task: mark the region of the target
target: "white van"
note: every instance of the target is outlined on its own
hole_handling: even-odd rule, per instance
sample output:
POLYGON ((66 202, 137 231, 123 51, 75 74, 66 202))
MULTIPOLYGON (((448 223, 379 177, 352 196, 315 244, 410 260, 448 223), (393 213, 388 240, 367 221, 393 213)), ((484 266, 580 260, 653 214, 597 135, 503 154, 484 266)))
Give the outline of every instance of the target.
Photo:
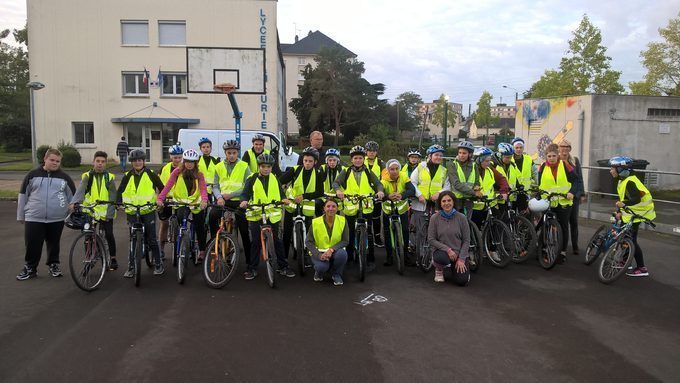
MULTIPOLYGON (((246 151, 252 147, 252 138, 257 134, 262 134, 265 138, 265 148, 273 153, 278 153, 279 166, 282 170, 297 165, 299 155, 293 152, 292 148, 285 145, 285 139, 283 134, 259 130, 241 130, 241 156, 246 151)), ((215 157, 224 158, 224 152, 221 147, 225 141, 235 139, 235 130, 189 129, 180 129, 177 140, 185 150, 191 148, 200 153, 198 143, 201 138, 206 137, 210 139, 212 143, 212 151, 211 155, 215 157)))

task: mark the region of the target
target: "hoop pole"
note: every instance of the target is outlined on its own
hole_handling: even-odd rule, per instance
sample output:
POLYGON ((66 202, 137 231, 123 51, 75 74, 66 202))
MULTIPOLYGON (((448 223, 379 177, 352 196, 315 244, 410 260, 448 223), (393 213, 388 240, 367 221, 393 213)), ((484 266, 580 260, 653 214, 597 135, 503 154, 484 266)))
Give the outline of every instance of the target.
MULTIPOLYGON (((234 93, 228 93, 228 97, 229 101, 234 113, 235 125, 235 136, 236 140, 239 144, 239 148, 241 145, 241 119, 243 115, 240 111, 234 93)), ((240 148, 238 155, 240 159, 241 153, 240 148)))

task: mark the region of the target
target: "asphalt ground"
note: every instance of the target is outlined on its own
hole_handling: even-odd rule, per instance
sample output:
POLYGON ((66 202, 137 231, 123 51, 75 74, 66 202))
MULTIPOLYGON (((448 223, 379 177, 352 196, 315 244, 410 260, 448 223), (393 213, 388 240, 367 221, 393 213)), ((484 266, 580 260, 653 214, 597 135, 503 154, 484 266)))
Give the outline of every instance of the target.
MULTIPOLYGON (((205 286, 198 268, 192 269, 185 285, 178 285, 171 265, 160 278, 145 269, 139 289, 119 270, 108 274, 99 290, 89 294, 78 289, 68 274, 68 250, 77 233, 66 228, 61 242, 63 278, 52 278, 41 264, 38 278, 21 282, 14 280, 23 265, 23 227, 15 221, 15 203, 0 201, 0 235, 6 246, 0 257, 0 382, 185 382, 189 381, 260 382, 384 381, 389 382, 437 381, 606 382, 676 382, 680 373, 680 283, 679 238, 645 231, 640 239, 651 274, 650 278, 623 278, 608 286, 598 282, 594 266, 585 266, 572 254, 566 263, 546 272, 533 261, 499 270, 486 264, 465 288, 432 282, 433 275, 410 268, 400 277, 394 268, 383 268, 384 249, 375 249, 380 266, 361 284, 352 268, 345 272, 345 286, 335 288, 329 280, 315 284, 310 276, 280 279, 277 289, 268 288, 263 273, 253 281, 246 281, 238 274, 227 287, 216 291, 205 286)), ((120 260, 126 259, 127 230, 122 216, 115 225, 120 260)), ((581 249, 599 223, 581 221, 581 249)))

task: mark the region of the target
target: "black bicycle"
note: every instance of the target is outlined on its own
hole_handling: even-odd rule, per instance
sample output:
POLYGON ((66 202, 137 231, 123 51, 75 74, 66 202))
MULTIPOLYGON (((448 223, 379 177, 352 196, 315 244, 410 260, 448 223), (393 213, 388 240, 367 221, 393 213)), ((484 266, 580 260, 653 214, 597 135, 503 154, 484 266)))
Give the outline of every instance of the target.
POLYGON ((514 237, 508 226, 500 219, 494 216, 491 204, 498 201, 502 197, 498 196, 497 198, 491 198, 483 197, 476 199, 480 202, 484 204, 484 210, 488 214, 481 229, 482 237, 482 248, 483 254, 493 266, 503 268, 507 266, 516 252, 514 237))
POLYGON ((296 204, 295 211, 292 222, 293 222, 293 246, 295 257, 297 261, 299 276, 304 276, 307 268, 311 267, 311 259, 305 248, 305 244, 307 232, 305 217, 303 214, 303 203, 296 204))
POLYGON ((538 237, 533 223, 518 211, 516 202, 512 197, 514 196, 528 198, 528 193, 522 189, 518 189, 510 192, 508 196, 508 207, 501 218, 507 225, 515 240, 516 253, 512 258, 513 263, 524 263, 530 258, 535 256, 538 245, 538 237))
MULTIPOLYGON (((476 224, 471 220, 472 209, 467 207, 465 203, 462 212, 466 215, 469 227, 470 234, 469 255, 469 265, 470 271, 475 273, 480 270, 482 262, 482 233, 476 224)), ((467 200, 471 201, 475 198, 462 198, 462 200, 467 200)))
POLYGON ((345 194, 345 198, 354 203, 358 204, 358 210, 355 222, 355 239, 354 246, 355 252, 358 262, 358 276, 360 281, 364 282, 367 266, 367 256, 369 244, 368 237, 368 220, 364 217, 363 208, 370 206, 368 201, 372 201, 375 197, 374 195, 353 195, 345 194))
MULTIPOLYGON (((405 268, 404 239, 403 237, 402 226, 398 209, 398 203, 393 201, 385 200, 382 205, 388 204, 390 207, 390 213, 388 218, 389 226, 388 230, 390 235, 389 239, 392 247, 393 255, 395 259, 398 273, 403 276, 405 268)), ((410 201, 406 202, 410 204, 410 201)))
POLYGON ((434 212, 434 203, 430 201, 427 201, 425 210, 423 213, 423 223, 420 227, 416 227, 416 250, 417 254, 416 259, 416 264, 423 272, 427 272, 433 268, 433 258, 428 239, 428 230, 430 217, 434 212))
POLYGON ((107 201, 99 201, 91 205, 84 205, 76 204, 73 214, 84 213, 85 220, 81 228, 81 234, 74 240, 69 253, 69 268, 71 276, 77 287, 88 292, 96 290, 100 285, 110 264, 110 254, 103 227, 100 225, 101 221, 93 218, 94 210, 95 206, 112 203, 107 201))
MULTIPOLYGON (((538 256, 539 263, 544 269, 548 270, 554 267, 562 249, 562 239, 564 234, 557 218, 556 213, 552 210, 552 206, 548 202, 548 207, 541 215, 535 228, 538 235, 538 249, 540 249, 538 256)), ((534 189, 538 193, 544 195, 544 199, 550 202, 554 199, 568 196, 564 193, 552 193, 539 189, 534 189)))
POLYGON ((134 270, 134 284, 138 287, 141 282, 141 262, 142 258, 146 259, 146 262, 149 267, 155 266, 150 258, 148 247, 145 238, 145 229, 142 220, 141 210, 150 207, 156 208, 156 203, 148 203, 141 205, 136 205, 128 203, 117 203, 116 206, 122 207, 128 209, 130 208, 135 210, 133 223, 129 226, 129 244, 130 259, 134 270))

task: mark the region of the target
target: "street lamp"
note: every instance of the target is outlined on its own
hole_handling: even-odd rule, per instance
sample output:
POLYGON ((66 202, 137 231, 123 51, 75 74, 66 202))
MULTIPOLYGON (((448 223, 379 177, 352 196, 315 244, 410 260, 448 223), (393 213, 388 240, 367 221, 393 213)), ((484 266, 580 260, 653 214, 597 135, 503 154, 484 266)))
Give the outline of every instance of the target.
POLYGON ((443 145, 446 149, 447 145, 447 136, 448 116, 448 106, 449 96, 445 94, 444 99, 445 103, 444 104, 444 122, 442 138, 443 138, 443 145))
POLYGON ((518 90, 514 88, 510 87, 506 86, 508 85, 504 85, 501 87, 508 89, 514 90, 515 92, 515 101, 519 100, 518 99, 518 90))
POLYGON ((34 81, 27 83, 26 87, 30 88, 30 99, 31 121, 31 141, 32 159, 33 167, 37 167, 38 163, 36 155, 36 143, 35 120, 35 114, 34 91, 36 91, 44 88, 46 86, 43 83, 34 81))

